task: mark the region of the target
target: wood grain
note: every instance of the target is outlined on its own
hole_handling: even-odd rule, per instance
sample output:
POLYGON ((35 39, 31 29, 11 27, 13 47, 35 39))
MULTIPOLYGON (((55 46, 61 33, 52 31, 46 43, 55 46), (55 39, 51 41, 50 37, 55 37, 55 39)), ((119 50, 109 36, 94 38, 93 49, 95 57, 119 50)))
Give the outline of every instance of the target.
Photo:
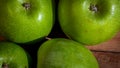
POLYGON ((97 58, 100 68, 120 68, 120 53, 116 53, 112 52, 114 53, 110 52, 98 52, 100 51, 96 52, 97 51, 92 51, 96 58, 97 58))
POLYGON ((5 38, 1 36, 0 37, 0 41, 5 41, 5 38))
POLYGON ((93 46, 87 46, 93 53, 97 59, 99 64, 100 68, 120 68, 120 32, 118 33, 117 34, 117 35, 110 40, 100 44, 93 46))

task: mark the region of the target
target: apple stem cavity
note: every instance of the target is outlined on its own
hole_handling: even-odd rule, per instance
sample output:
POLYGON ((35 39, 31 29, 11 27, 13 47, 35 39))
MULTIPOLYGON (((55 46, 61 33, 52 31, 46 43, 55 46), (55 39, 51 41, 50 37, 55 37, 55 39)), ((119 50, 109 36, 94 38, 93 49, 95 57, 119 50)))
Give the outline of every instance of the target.
POLYGON ((8 65, 9 64, 3 63, 2 66, 2 68, 9 68, 8 65))
POLYGON ((98 9, 97 5, 95 5, 91 4, 89 9, 94 12, 97 12, 98 10, 98 9))
POLYGON ((23 3, 22 6, 27 10, 29 10, 31 6, 30 3, 23 3))

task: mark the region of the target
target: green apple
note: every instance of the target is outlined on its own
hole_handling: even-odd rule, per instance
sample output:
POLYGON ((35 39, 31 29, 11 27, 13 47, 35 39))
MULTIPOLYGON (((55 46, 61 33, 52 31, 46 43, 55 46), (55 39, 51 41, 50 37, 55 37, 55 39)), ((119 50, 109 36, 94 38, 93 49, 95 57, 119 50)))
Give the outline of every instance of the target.
POLYGON ((38 51, 38 56, 37 60, 38 60, 37 64, 37 68, 99 68, 98 63, 96 59, 91 52, 92 51, 90 51, 82 45, 77 42, 71 40, 59 38, 55 39, 54 39, 47 41, 41 45, 41 46, 38 51))
POLYGON ((23 48, 20 47, 20 46, 10 42, 0 42, 0 68, 29 68, 28 65, 28 60, 27 55, 23 48))
POLYGON ((58 14, 59 12, 59 19, 60 25, 64 33, 70 38, 74 40, 83 44, 90 45, 99 44, 108 40, 112 38, 114 37, 112 36, 116 36, 115 35, 119 30, 120 22, 119 17, 120 19, 120 1, 118 0, 60 0, 59 3, 58 14))
POLYGON ((53 11, 52 0, 0 0, 0 35, 11 41, 18 43, 26 43, 37 39, 42 38, 48 35, 50 32, 52 28, 53 24, 53 11))

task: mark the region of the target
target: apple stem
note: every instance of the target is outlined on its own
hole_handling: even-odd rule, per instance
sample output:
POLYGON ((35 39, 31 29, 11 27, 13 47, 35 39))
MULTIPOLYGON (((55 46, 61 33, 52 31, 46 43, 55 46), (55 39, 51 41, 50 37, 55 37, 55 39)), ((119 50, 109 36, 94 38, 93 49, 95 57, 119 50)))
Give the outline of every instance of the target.
POLYGON ((29 4, 31 3, 23 3, 22 6, 27 10, 29 10, 31 5, 29 4))
POLYGON ((8 65, 9 64, 3 63, 2 66, 2 68, 9 68, 8 65))
POLYGON ((95 5, 91 4, 89 9, 92 11, 97 12, 98 11, 98 7, 95 5))
POLYGON ((46 38, 45 39, 50 40, 52 39, 48 37, 44 37, 46 38))

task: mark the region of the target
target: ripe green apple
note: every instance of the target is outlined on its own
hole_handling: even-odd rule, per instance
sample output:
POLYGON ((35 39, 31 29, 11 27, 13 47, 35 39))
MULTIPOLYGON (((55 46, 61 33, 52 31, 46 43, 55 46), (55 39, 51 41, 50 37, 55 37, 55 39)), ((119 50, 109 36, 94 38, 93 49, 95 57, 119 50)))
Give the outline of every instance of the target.
POLYGON ((65 39, 59 38, 55 39, 54 39, 47 41, 41 45, 41 46, 38 51, 38 57, 37 68, 99 68, 98 63, 96 59, 90 51, 82 45, 77 42, 76 42, 72 40, 65 39))
POLYGON ((18 43, 26 43, 37 39, 42 38, 48 35, 50 32, 52 28, 53 24, 53 11, 52 0, 0 0, 0 35, 11 41, 18 43))
POLYGON ((27 55, 23 48, 20 47, 20 46, 10 42, 0 42, 0 68, 29 68, 28 65, 28 60, 27 55))
POLYGON ((59 3, 58 14, 59 12, 59 19, 60 25, 65 34, 70 38, 74 40, 83 44, 90 45, 88 44, 92 45, 101 43, 106 41, 112 38, 119 30, 119 26, 120 20, 119 21, 120 15, 120 1, 118 0, 60 0, 59 3))

